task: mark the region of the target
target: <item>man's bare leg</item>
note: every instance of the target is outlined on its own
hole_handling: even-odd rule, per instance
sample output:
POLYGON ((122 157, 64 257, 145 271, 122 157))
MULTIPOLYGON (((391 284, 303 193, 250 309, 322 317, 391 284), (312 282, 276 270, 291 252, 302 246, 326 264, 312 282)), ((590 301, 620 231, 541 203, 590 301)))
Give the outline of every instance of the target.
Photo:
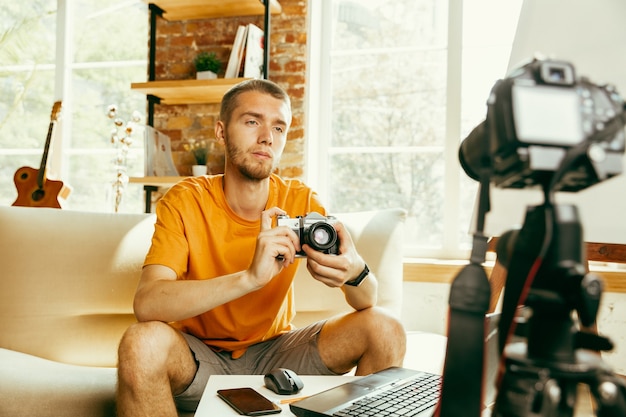
POLYGON ((180 333, 165 323, 159 322, 145 322, 135 324, 128 329, 121 340, 119 348, 117 407, 118 416, 122 417, 131 416, 135 417, 144 416, 178 416, 172 396, 184 391, 194 378, 196 371, 196 363, 187 343, 180 333))
POLYGON ((366 375, 393 366, 401 366, 406 352, 406 334, 401 322, 380 308, 372 308, 331 319, 323 326, 318 342, 318 348, 323 361, 329 369, 337 373, 344 373, 349 371, 356 365, 356 375, 366 375))

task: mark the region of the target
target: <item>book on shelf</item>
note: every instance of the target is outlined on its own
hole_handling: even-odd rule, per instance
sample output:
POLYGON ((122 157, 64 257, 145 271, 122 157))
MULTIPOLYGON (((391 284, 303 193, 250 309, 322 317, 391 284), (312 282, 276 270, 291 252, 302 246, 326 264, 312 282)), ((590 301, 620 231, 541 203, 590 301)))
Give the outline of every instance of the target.
POLYGON ((262 78, 263 76, 264 48, 263 50, 264 38, 264 31, 254 24, 249 24, 248 27, 246 44, 243 77, 248 78, 262 78))
POLYGON ((155 176, 178 176, 179 174, 176 168, 172 156, 170 137, 150 126, 146 126, 145 131, 145 163, 144 176, 148 177, 155 176))
POLYGON ((225 74, 225 78, 237 78, 239 75, 239 69, 243 60, 243 56, 247 32, 247 26, 239 25, 236 34, 235 38, 227 66, 225 74))
POLYGON ((235 78, 239 77, 252 78, 263 78, 264 48, 264 31, 254 24, 239 25, 235 38, 225 73, 225 78, 235 78))

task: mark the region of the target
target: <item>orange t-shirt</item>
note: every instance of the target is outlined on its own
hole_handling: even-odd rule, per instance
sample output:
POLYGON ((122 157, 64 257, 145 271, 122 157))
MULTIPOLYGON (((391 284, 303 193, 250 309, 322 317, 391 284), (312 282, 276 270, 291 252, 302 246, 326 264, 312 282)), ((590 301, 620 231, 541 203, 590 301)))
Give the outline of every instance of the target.
MULTIPOLYGON (((227 204, 223 190, 223 175, 188 178, 173 186, 157 204, 157 219, 151 247, 143 265, 156 264, 168 266, 175 271, 179 280, 190 280, 227 275, 247 269, 252 261, 257 237, 260 230, 260 220, 248 221, 235 214, 227 204)), ((285 269, 263 288, 217 307, 198 316, 172 323, 179 330, 194 335, 216 350, 232 351, 232 358, 240 357, 250 345, 273 338, 292 329, 291 322, 295 314, 292 283, 296 270, 297 262, 285 269)), ((285 210, 290 217, 307 214, 314 211, 325 214, 316 194, 299 180, 283 180, 272 174, 266 209, 276 206, 285 210)))

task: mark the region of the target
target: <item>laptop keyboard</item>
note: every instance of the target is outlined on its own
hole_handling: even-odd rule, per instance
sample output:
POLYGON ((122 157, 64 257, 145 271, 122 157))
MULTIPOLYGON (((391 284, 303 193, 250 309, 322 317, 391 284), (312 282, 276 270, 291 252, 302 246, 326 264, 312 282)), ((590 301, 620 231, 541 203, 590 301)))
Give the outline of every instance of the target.
POLYGON ((391 417, 409 417, 417 415, 436 404, 440 394, 441 376, 428 374, 401 385, 393 387, 381 393, 367 397, 357 401, 345 408, 334 413, 333 416, 338 417, 368 417, 372 416, 391 417))

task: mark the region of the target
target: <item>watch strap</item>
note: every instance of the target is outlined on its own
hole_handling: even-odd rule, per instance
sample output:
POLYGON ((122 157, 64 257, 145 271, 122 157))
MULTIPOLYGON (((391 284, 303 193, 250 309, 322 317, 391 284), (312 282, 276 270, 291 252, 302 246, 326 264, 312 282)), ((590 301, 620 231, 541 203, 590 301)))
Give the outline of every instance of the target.
POLYGON ((370 271, 366 263, 365 266, 362 272, 355 278, 349 281, 345 282, 345 285, 354 286, 359 286, 365 278, 369 275, 370 271))

